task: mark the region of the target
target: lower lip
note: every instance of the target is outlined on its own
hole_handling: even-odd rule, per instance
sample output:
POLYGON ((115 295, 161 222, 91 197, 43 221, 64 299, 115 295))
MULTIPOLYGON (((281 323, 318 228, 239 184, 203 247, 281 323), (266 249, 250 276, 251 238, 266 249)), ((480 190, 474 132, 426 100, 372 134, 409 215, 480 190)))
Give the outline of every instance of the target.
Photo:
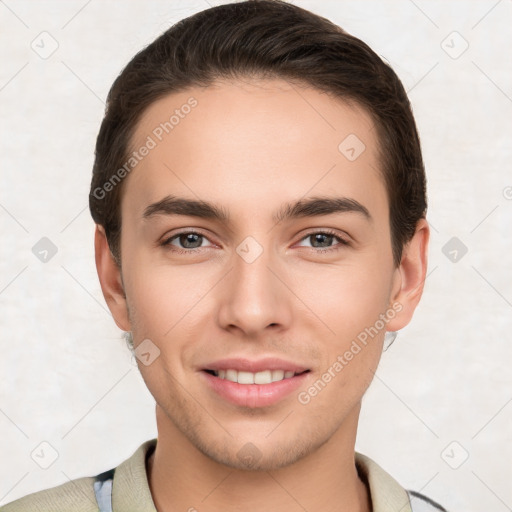
POLYGON ((268 384, 239 384, 226 379, 222 379, 203 371, 201 373, 206 379, 208 385, 220 396, 235 405, 253 408, 269 406, 275 404, 295 391, 303 384, 310 372, 303 373, 290 378, 268 384))

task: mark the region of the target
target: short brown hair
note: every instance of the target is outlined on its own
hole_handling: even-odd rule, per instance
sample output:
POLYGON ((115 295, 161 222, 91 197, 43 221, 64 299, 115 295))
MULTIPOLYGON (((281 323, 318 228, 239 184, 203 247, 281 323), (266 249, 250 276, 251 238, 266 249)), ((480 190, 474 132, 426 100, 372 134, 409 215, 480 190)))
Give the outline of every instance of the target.
POLYGON ((377 128, 382 169, 390 206, 390 223, 393 258, 396 266, 400 263, 403 247, 413 236, 418 220, 425 216, 427 207, 425 174, 418 134, 410 104, 403 86, 395 72, 366 44, 323 17, 281 0, 250 0, 242 2, 216 6, 197 13, 176 23, 136 55, 126 66, 114 82, 108 94, 105 115, 97 138, 89 203, 93 220, 104 227, 111 252, 120 266, 121 199, 122 185, 104 187, 120 176, 119 171, 128 158, 132 137, 141 116, 152 103, 165 96, 195 86, 208 86, 217 79, 255 77, 284 79, 315 88, 341 99, 354 101, 369 112, 377 128))

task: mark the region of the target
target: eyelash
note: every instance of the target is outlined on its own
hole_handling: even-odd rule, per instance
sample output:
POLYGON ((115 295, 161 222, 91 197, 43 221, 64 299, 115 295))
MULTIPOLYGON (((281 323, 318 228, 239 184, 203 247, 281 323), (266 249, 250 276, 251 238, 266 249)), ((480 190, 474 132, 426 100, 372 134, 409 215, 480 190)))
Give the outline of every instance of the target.
MULTIPOLYGON (((313 231, 308 233, 299 240, 300 241, 317 234, 323 234, 332 236, 338 240, 339 244, 333 247, 325 249, 311 247, 315 252, 324 254, 341 250, 344 247, 350 245, 348 241, 338 235, 335 231, 328 229, 313 231)), ((197 253, 201 247, 193 249, 181 249, 176 247, 171 244, 172 241, 182 235, 191 234, 195 234, 207 239, 208 239, 203 233, 191 230, 189 231, 183 231, 172 236, 162 241, 161 246, 179 254, 190 254, 197 253)))

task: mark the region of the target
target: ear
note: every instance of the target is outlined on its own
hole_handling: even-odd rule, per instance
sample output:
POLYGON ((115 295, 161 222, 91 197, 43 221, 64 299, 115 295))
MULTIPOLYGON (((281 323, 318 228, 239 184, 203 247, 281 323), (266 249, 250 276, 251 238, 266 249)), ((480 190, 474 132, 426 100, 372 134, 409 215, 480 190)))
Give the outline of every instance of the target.
POLYGON ((125 331, 131 331, 131 327, 129 319, 126 298, 122 281, 121 272, 110 250, 103 226, 96 225, 95 236, 95 258, 97 271, 103 295, 118 327, 125 331))
POLYGON ((422 295, 426 277, 427 265, 428 245, 430 234, 430 229, 428 223, 424 217, 417 222, 415 233, 412 238, 404 247, 401 262, 395 273, 393 280, 393 287, 390 302, 394 305, 393 309, 397 312, 396 316, 387 323, 386 331, 398 331, 407 325, 410 321, 422 295))

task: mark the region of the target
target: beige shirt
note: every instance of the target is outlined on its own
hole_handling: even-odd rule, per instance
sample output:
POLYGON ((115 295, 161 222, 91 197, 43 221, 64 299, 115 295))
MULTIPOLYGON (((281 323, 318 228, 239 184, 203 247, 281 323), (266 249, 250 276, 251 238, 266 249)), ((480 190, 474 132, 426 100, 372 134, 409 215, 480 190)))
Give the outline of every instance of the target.
MULTIPOLYGON (((1 507, 0 512, 98 512, 99 508, 96 501, 93 483, 96 477, 83 477, 65 483, 59 486, 33 493, 1 507)), ((116 468, 112 489, 113 512, 157 512, 150 492, 146 470, 146 458, 156 446, 156 438, 145 442, 126 460, 116 468)), ((378 465, 368 457, 356 452, 355 457, 357 469, 362 479, 368 483, 372 501, 373 512, 411 512, 410 501, 406 490, 378 465)))

